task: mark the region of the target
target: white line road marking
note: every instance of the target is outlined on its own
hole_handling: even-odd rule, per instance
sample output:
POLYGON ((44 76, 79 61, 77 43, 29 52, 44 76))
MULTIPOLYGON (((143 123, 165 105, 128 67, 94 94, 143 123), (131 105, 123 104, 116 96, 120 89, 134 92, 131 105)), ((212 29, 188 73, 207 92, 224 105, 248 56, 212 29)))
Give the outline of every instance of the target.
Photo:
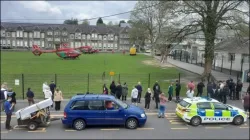
POLYGON ((219 129, 223 127, 221 127, 204 127, 207 129, 219 129))
POLYGON ((77 130, 72 130, 74 129, 70 130, 64 130, 67 132, 72 132, 77 130))
POLYGON ((184 124, 186 122, 169 122, 172 124, 184 124))
POLYGON ((172 128, 170 129, 177 130, 188 129, 187 127, 185 128, 172 128))
POLYGON ((154 128, 137 128, 137 130, 154 130, 154 128))
POLYGON ((121 130, 119 129, 101 129, 100 130, 108 131, 111 130, 109 131, 116 130, 121 130))
POLYGON ((249 127, 238 127, 241 128, 248 128, 249 130, 249 127))
POLYGON ((182 122, 183 124, 183 121, 181 120, 169 120, 169 122, 182 122))
POLYGON ((1 123, 5 123, 5 121, 1 121, 1 123))
POLYGON ((1 134, 8 133, 8 131, 1 131, 1 134))
POLYGON ((30 132, 46 132, 46 128, 41 128, 39 129, 38 129, 34 131, 27 131, 30 132))

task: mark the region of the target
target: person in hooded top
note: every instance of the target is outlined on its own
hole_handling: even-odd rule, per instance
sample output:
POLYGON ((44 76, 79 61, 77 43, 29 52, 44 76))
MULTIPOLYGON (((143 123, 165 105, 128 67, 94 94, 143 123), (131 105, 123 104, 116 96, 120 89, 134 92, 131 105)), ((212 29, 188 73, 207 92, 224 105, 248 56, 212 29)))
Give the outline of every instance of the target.
POLYGON ((148 109, 149 111, 150 105, 151 95, 152 93, 150 88, 149 87, 146 93, 144 99, 145 97, 145 109, 148 109))

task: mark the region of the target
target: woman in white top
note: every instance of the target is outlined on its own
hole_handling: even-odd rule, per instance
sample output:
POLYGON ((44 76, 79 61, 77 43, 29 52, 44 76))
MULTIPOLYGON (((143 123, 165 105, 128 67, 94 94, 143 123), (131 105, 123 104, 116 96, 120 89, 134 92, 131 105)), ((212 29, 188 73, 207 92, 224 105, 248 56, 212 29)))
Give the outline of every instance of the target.
POLYGON ((188 98, 193 98, 194 92, 192 88, 190 88, 186 93, 188 98))

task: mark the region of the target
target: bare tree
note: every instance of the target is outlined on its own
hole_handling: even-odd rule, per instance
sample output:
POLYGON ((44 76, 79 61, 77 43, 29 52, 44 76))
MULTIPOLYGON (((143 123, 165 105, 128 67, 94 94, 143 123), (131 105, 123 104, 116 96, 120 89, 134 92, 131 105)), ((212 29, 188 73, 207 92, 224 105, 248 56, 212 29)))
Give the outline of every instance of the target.
POLYGON ((113 26, 113 22, 111 21, 109 21, 108 24, 108 26, 113 26))
POLYGON ((214 43, 216 36, 217 30, 225 26, 231 26, 237 24, 233 19, 232 12, 234 11, 238 11, 240 6, 245 2, 236 0, 235 1, 227 0, 220 1, 216 0, 211 0, 189 1, 185 0, 179 3, 181 3, 180 9, 176 10, 177 13, 182 14, 182 15, 187 18, 183 18, 184 20, 187 19, 186 21, 186 25, 181 29, 180 35, 182 35, 184 31, 185 32, 189 33, 187 32, 201 31, 204 33, 205 41, 205 64, 204 68, 203 77, 208 77, 211 72, 213 59, 214 59, 214 49, 215 43, 214 43))

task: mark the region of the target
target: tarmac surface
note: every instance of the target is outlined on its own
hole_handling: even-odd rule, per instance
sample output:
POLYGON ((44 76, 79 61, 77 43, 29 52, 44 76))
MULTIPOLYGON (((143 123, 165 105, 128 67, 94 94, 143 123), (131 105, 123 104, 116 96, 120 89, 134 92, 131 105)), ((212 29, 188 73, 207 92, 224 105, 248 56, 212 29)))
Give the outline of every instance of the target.
MULTIPOLYGON (((154 109, 155 105, 152 100, 150 110, 145 110, 148 117, 146 125, 135 130, 130 130, 123 127, 125 126, 88 126, 85 130, 79 131, 73 130, 72 128, 64 127, 60 119, 63 117, 63 111, 59 111, 55 111, 51 109, 52 118, 57 118, 57 120, 51 122, 50 126, 46 127, 39 127, 39 129, 35 131, 29 131, 26 127, 17 126, 17 121, 14 114, 12 117, 11 124, 13 126, 13 130, 9 131, 5 129, 5 114, 1 114, 1 139, 249 139, 249 119, 245 124, 238 126, 231 124, 203 124, 197 127, 189 125, 177 117, 174 112, 176 106, 176 102, 167 102, 167 110, 164 118, 157 118, 157 109, 154 109)), ((242 108, 241 101, 233 101, 229 100, 228 103, 236 106, 242 108)), ((17 109, 27 106, 27 101, 20 102, 19 100, 18 104, 17 109)), ((65 105, 69 101, 65 100, 62 104, 62 110, 63 110, 65 105)), ((142 103, 137 105, 144 108, 144 100, 142 100, 142 103)), ((130 103, 129 99, 126 103, 130 103)))

